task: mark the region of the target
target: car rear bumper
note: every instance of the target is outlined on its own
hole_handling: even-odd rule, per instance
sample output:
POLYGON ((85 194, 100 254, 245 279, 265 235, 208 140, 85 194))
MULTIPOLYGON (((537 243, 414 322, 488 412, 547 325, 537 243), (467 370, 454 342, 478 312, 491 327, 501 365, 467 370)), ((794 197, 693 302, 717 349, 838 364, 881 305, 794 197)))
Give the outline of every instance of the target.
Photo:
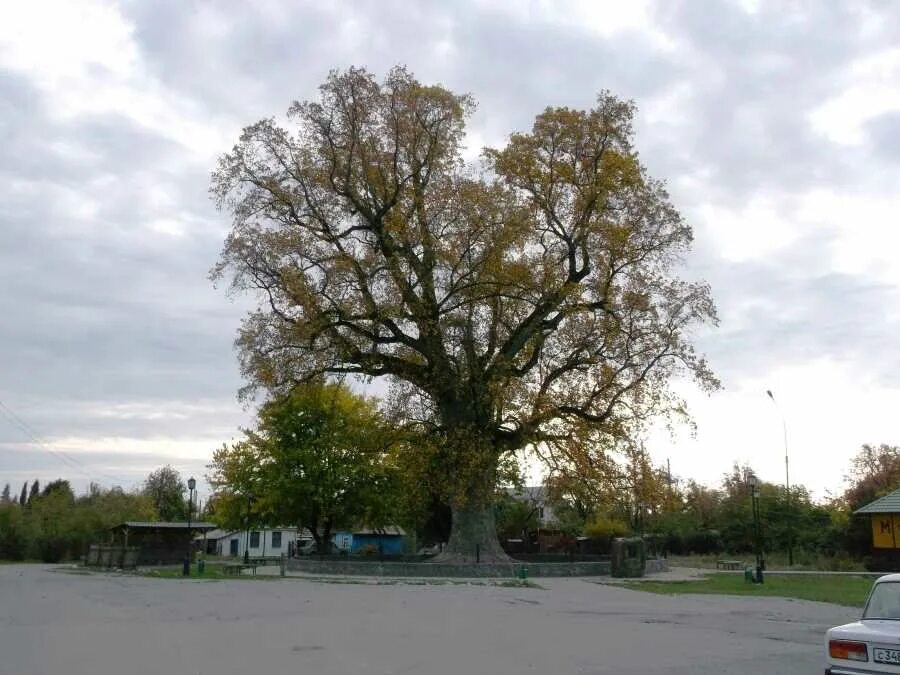
POLYGON ((881 670, 877 670, 877 665, 873 664, 873 668, 862 668, 838 666, 831 666, 826 668, 825 675, 886 675, 887 671, 881 670))

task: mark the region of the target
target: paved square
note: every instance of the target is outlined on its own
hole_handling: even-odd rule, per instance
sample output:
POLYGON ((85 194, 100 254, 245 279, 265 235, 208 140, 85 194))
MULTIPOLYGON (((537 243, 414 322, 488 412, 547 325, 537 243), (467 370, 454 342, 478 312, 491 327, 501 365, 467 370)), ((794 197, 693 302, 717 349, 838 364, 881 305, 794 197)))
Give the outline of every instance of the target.
POLYGON ((64 573, 47 566, 0 566, 0 672, 4 675, 280 675, 285 674, 338 675, 366 674, 483 675, 639 673, 644 674, 794 674, 823 672, 822 641, 826 627, 856 618, 854 609, 801 601, 703 596, 663 597, 579 579, 538 579, 544 589, 490 587, 332 584, 303 579, 245 580, 208 582, 64 573))

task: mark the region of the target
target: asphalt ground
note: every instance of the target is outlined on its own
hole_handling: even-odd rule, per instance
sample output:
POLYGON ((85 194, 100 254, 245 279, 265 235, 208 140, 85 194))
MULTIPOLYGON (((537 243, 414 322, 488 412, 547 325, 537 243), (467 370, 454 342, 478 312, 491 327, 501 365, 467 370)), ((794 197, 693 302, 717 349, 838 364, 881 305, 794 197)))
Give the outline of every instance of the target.
POLYGON ((823 634, 829 626, 854 620, 857 610, 828 604, 776 598, 736 598, 721 596, 660 596, 585 579, 536 579, 543 588, 510 588, 490 586, 340 583, 304 578, 214 581, 159 579, 113 574, 80 574, 65 568, 36 565, 0 565, 0 674, 19 675, 247 675, 251 674, 394 675, 413 673, 428 675, 545 673, 549 675, 617 673, 634 674, 791 674, 823 672, 823 634))

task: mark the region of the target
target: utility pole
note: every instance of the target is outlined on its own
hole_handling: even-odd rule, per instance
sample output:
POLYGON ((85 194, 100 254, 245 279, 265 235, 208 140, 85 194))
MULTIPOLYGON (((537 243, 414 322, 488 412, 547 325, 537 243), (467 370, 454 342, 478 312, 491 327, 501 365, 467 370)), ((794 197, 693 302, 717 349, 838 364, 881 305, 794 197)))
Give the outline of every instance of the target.
POLYGON ((785 456, 785 503, 788 522, 787 526, 788 542, 788 558, 789 566, 793 566, 793 527, 789 473, 788 442, 786 419, 771 390, 767 390, 766 392, 778 411, 782 419, 785 456))

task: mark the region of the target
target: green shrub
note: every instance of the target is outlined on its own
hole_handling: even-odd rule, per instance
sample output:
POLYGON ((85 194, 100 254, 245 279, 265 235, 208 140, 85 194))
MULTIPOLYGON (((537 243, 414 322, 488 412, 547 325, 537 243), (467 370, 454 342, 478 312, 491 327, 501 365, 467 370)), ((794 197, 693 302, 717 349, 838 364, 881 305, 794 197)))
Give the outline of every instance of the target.
POLYGON ((718 553, 724 550, 723 540, 719 532, 715 530, 697 530, 685 534, 684 541, 684 546, 687 553, 706 554, 718 553))
POLYGON ((46 534, 40 534, 35 541, 35 551, 38 557, 42 562, 49 563, 57 563, 67 558, 70 550, 71 542, 68 537, 62 535, 46 534))
POLYGON ((620 520, 603 515, 598 515, 584 526, 584 533, 595 542, 597 549, 602 552, 608 552, 611 542, 615 538, 625 536, 629 533, 630 529, 626 523, 620 520))
POLYGON ((24 560, 28 545, 28 539, 26 531, 26 525, 23 520, 20 507, 12 505, 2 505, 0 509, 0 560, 24 560))

